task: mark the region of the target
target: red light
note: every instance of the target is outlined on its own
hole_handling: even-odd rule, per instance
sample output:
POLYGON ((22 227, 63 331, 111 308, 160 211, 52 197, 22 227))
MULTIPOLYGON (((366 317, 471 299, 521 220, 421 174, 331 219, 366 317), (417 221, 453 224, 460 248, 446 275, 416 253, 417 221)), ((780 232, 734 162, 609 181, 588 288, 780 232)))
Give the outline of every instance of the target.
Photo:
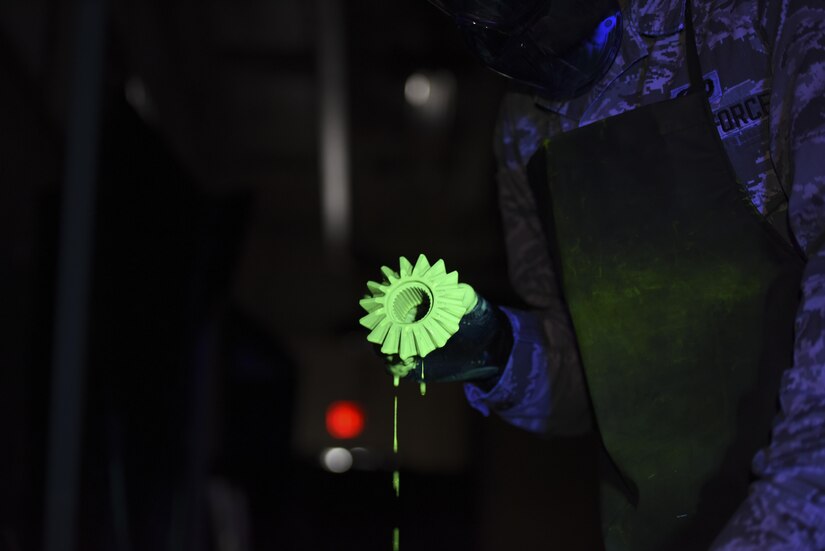
POLYGON ((348 439, 357 437, 363 431, 365 420, 365 415, 363 409, 358 403, 350 401, 338 401, 331 404, 328 408, 326 414, 326 427, 328 432, 332 437, 340 439, 348 439))

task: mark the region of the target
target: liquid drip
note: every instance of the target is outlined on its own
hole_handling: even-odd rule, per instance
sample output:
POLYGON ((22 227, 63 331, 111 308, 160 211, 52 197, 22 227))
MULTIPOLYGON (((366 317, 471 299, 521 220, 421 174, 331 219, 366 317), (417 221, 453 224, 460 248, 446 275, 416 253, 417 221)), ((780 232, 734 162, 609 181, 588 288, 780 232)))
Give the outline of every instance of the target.
MULTIPOLYGON (((398 460, 397 456, 398 452, 398 440, 397 436, 398 414, 398 397, 396 392, 394 397, 393 420, 393 451, 395 464, 398 465, 398 460)), ((397 468, 393 471, 392 480, 393 487, 397 500, 400 496, 400 474, 397 468)), ((395 527, 393 531, 393 551, 399 551, 399 528, 395 527)), ((398 386, 398 377, 394 377, 394 382, 395 386, 398 386)))
POLYGON ((398 399, 397 394, 394 398, 394 407, 393 430, 393 453, 396 454, 398 453, 397 424, 398 416, 398 399))
POLYGON ((419 387, 421 396, 427 395, 426 394, 426 385, 424 373, 424 362, 422 358, 421 363, 421 374, 419 387))

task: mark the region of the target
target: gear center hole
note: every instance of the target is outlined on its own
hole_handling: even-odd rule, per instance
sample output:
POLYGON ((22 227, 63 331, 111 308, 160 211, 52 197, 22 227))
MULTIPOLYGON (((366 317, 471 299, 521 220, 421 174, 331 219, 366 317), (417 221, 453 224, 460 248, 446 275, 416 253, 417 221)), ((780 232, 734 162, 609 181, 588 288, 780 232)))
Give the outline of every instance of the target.
POLYGON ((418 283, 412 283, 398 291, 392 302, 391 309, 394 318, 397 323, 413 323, 423 320, 429 313, 432 306, 432 297, 428 288, 422 284, 418 283))

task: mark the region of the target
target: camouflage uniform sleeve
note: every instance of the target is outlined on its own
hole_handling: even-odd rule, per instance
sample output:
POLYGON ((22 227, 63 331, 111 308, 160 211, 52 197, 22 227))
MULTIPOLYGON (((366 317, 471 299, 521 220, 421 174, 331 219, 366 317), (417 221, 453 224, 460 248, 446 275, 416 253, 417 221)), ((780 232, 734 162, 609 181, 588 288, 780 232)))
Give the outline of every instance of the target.
POLYGON ((715 542, 713 549, 736 550, 802 550, 825 549, 825 4, 820 0, 761 0, 762 10, 761 25, 772 48, 773 86, 771 104, 772 157, 781 180, 789 194, 789 216, 794 237, 808 256, 801 287, 801 303, 796 317, 794 364, 783 376, 780 389, 780 410, 774 425, 771 444, 755 456, 753 466, 757 479, 752 485, 750 494, 715 542))
POLYGON ((571 323, 562 304, 546 246, 546 242, 527 180, 525 166, 541 140, 551 134, 548 118, 537 112, 530 95, 510 94, 504 100, 500 114, 495 143, 498 166, 499 201, 504 225, 510 278, 515 290, 528 306, 529 310, 505 309, 514 331, 514 346, 507 366, 497 385, 487 393, 473 385, 466 385, 465 390, 470 404, 486 415, 491 410, 496 411, 505 421, 530 431, 550 435, 580 434, 592 430, 592 419, 571 323))

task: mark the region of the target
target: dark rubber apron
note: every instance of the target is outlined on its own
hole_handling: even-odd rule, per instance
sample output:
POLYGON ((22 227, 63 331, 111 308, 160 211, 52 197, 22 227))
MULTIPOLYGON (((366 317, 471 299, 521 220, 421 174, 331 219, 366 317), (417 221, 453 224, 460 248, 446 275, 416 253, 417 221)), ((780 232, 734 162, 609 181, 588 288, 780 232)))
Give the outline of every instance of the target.
POLYGON ((602 521, 607 550, 706 549, 747 493, 752 455, 768 442, 780 375, 792 362, 792 334, 802 263, 800 255, 756 212, 731 169, 706 101, 689 9, 687 35, 691 94, 641 108, 553 137, 536 153, 527 170, 573 324, 599 430, 616 481, 602 484, 602 521))

